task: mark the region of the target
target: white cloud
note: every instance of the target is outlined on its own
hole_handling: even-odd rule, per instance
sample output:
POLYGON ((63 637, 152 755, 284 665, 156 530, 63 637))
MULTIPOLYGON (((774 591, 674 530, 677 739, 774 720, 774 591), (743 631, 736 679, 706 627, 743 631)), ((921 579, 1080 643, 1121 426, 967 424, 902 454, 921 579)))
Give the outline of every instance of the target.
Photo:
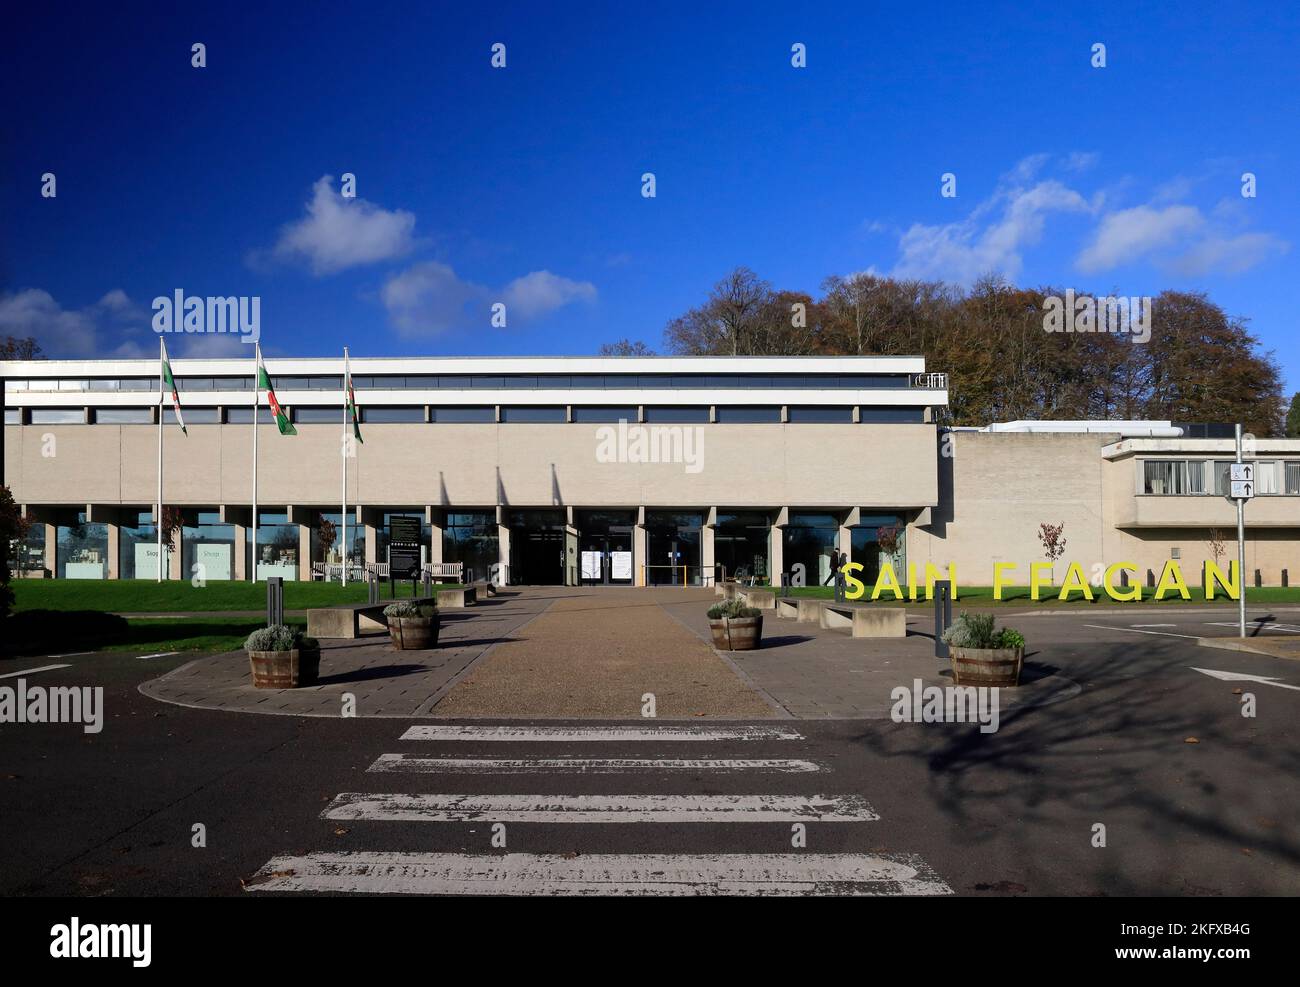
POLYGON ((505 302, 508 325, 533 319, 578 301, 595 301, 598 289, 589 282, 578 282, 542 269, 517 278, 498 290, 460 278, 450 266, 435 260, 416 264, 388 279, 381 289, 380 296, 392 324, 401 334, 409 336, 433 335, 455 328, 489 325, 492 303, 505 302))
POLYGON ((1289 249, 1289 243, 1273 234, 1253 232, 1232 233, 1224 228, 1223 223, 1232 216, 1229 210, 1215 210, 1215 220, 1208 219, 1196 206, 1172 205, 1160 208, 1144 205, 1114 212, 1104 216, 1092 240, 1077 257, 1076 265, 1084 273, 1095 273, 1146 260, 1163 269, 1182 276, 1202 276, 1212 274, 1237 274, 1289 249))
POLYGON ((147 314, 120 289, 112 289, 98 301, 81 309, 64 309, 46 290, 31 288, 0 296, 0 336, 37 339, 45 356, 53 358, 84 359, 99 357, 131 357, 145 354, 149 331, 147 314))
POLYGON ((574 281, 542 270, 529 273, 509 283, 502 292, 508 315, 515 315, 526 320, 542 315, 576 301, 590 302, 595 300, 598 291, 592 283, 574 281))
POLYGON ((892 272, 897 277, 943 280, 967 285, 982 275, 997 272, 1014 279, 1023 267, 1023 249, 1040 242, 1049 214, 1087 212, 1092 208, 1080 193, 1051 178, 1027 187, 1020 183, 1031 178, 1043 165, 1042 155, 1021 161, 992 196, 977 205, 964 220, 938 225, 913 224, 899 238, 900 257, 892 272))
POLYGON ((387 260, 406 255, 413 247, 414 214, 404 210, 386 210, 360 198, 343 198, 334 185, 333 177, 325 174, 314 184, 312 198, 306 205, 307 216, 283 227, 273 252, 277 258, 294 261, 305 261, 317 276, 335 273, 348 268, 387 260))
POLYGON ((1184 205, 1171 205, 1162 209, 1140 206, 1115 212, 1104 216, 1091 242, 1078 256, 1076 264, 1084 273, 1097 273, 1134 261, 1197 233, 1201 230, 1205 222, 1198 209, 1184 205))

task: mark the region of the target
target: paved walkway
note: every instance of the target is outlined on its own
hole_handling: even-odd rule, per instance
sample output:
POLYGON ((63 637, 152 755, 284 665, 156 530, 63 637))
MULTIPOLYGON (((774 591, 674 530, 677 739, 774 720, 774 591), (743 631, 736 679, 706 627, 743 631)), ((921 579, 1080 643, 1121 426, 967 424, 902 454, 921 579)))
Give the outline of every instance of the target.
POLYGON ((141 693, 162 701, 199 708, 294 715, 339 717, 346 693, 355 698, 355 716, 426 716, 468 668, 499 643, 507 640, 550 605, 554 598, 540 594, 507 591, 466 609, 442 611, 439 647, 429 651, 394 651, 386 633, 367 635, 354 640, 322 640, 321 677, 318 686, 291 690, 254 689, 247 654, 241 651, 196 660, 140 687, 141 693))
MULTIPOLYGON (((640 719, 650 694, 657 719, 888 718, 894 688, 952 684, 947 664, 934 658, 928 613, 910 612, 906 639, 853 639, 847 633, 766 614, 762 649, 752 652, 719 653, 711 647, 706 611, 717 599, 711 589, 678 589, 541 587, 507 590, 470 608, 443 611, 439 648, 429 651, 396 652, 385 634, 322 642, 321 681, 314 687, 292 690, 253 689, 247 657, 243 651, 198 659, 140 687, 141 693, 161 701, 208 709, 332 717, 340 716, 346 696, 352 696, 355 716, 640 719)), ((1003 707, 1060 701, 1078 694, 1077 684, 1030 656, 1021 689, 1001 691, 1003 707)))
POLYGON ((655 717, 671 719, 703 717, 746 719, 776 716, 777 710, 739 677, 715 650, 666 612, 661 603, 669 603, 702 613, 716 600, 712 590, 633 588, 586 588, 555 591, 553 604, 512 641, 500 645, 439 703, 435 712, 445 716, 637 718, 643 716, 644 697, 653 696, 655 717))

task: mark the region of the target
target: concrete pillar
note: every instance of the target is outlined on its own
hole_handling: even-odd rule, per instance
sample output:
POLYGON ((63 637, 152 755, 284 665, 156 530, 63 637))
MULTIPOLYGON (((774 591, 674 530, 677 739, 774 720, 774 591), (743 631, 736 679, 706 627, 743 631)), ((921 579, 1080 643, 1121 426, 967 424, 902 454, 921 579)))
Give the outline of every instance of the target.
MULTIPOLYGON (((312 530, 309 524, 300 522, 299 529, 298 574, 300 580, 308 581, 312 579, 311 546, 312 542, 312 530)), ((303 516, 303 521, 307 521, 306 512, 301 512, 303 516)))
POLYGON ((644 522, 644 517, 642 514, 641 523, 635 525, 633 533, 633 584, 643 586, 648 585, 647 573, 644 567, 648 560, 648 535, 644 522))
POLYGON ((184 536, 183 531, 177 531, 174 536, 174 545, 170 546, 164 543, 165 553, 168 557, 167 578, 171 580, 178 580, 183 578, 182 568, 183 550, 183 542, 184 536))
POLYGON ((509 568, 511 532, 509 526, 498 524, 499 561, 500 585, 510 585, 512 580, 509 568))
POLYGON ((106 578, 111 579, 121 579, 120 566, 120 525, 114 522, 110 522, 106 524, 107 538, 107 559, 106 578))
POLYGON ((428 508, 426 513, 430 526, 429 563, 438 564, 443 561, 443 542, 445 518, 444 512, 428 508))
POLYGON ((768 576, 769 584, 779 588, 781 580, 781 574, 784 569, 783 558, 783 527, 774 524, 770 529, 770 535, 769 542, 770 548, 768 566, 768 576))
POLYGON ((702 583, 706 586, 713 585, 718 575, 715 569, 715 556, 714 552, 715 528, 706 524, 701 531, 701 562, 703 578, 702 583))
POLYGON ((45 534, 44 549, 44 566, 51 578, 57 577, 57 525, 50 523, 44 523, 45 534))
POLYGON ((233 541, 232 578, 237 581, 247 580, 247 553, 248 529, 245 525, 237 523, 233 525, 233 541))
POLYGON ((373 563, 379 561, 376 557, 377 547, 377 533, 375 525, 367 518, 364 524, 365 540, 365 559, 366 563, 373 563))

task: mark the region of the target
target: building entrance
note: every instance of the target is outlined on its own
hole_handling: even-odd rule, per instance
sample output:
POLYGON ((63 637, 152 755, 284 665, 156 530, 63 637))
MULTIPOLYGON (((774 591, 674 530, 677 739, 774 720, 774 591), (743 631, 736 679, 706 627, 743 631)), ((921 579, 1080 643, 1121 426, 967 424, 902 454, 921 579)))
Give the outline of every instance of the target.
POLYGON ((529 511, 521 510, 508 512, 507 521, 510 532, 510 560, 509 583, 516 585, 562 585, 564 581, 565 557, 565 531, 563 511, 529 511))

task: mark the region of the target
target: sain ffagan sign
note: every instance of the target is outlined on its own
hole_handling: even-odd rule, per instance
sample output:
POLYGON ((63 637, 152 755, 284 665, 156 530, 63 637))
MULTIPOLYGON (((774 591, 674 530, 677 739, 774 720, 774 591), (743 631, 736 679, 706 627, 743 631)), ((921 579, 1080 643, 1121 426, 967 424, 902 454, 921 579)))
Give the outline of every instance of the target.
MULTIPOLYGON (((1074 598, 1093 600, 1101 592, 1115 601, 1126 602, 1143 600, 1143 588, 1134 578, 1131 585, 1119 585, 1121 572, 1137 577, 1139 570, 1134 562, 1119 562, 1107 566, 1100 563, 1093 567, 1094 579, 1090 584, 1081 563, 1071 563, 1058 593, 1052 583, 1050 564, 1036 562, 1029 565, 1031 600, 1039 600, 1045 587, 1062 602, 1074 598)), ((877 600, 884 594, 891 594, 893 599, 916 601, 923 587, 925 600, 932 600, 935 581, 946 579, 952 588, 952 598, 957 599, 959 595, 955 564, 948 564, 946 574, 935 565, 925 563, 922 586, 917 579, 917 568, 913 563, 907 566, 906 593, 892 564, 887 562, 882 565, 868 599, 877 600)), ((1214 562, 1205 562, 1202 582, 1205 599, 1214 600, 1217 588, 1229 599, 1237 601, 1240 591, 1240 573, 1237 561, 1232 561, 1228 575, 1214 562)), ((1168 561, 1152 594, 1155 601, 1175 593, 1184 600, 1191 600, 1191 593, 1177 562, 1168 561)), ((1001 601, 1004 589, 1022 585, 1015 581, 1016 563, 994 563, 992 574, 993 598, 1001 601)), ((867 585, 854 574, 863 570, 863 564, 850 562, 843 567, 847 586, 846 597, 850 600, 862 599, 867 592, 867 585)))

